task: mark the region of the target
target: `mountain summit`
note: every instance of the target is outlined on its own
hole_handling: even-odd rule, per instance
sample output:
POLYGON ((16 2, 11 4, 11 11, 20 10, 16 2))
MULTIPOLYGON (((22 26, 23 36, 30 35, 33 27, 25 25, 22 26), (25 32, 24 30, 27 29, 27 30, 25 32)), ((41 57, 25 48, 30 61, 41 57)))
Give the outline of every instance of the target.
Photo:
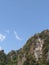
POLYGON ((6 55, 3 51, 0 51, 0 65, 49 65, 49 30, 45 30, 40 33, 36 34, 28 39, 26 43, 23 47, 23 48, 20 49, 16 51, 13 50, 6 55), (2 55, 3 55, 3 56, 2 57, 2 55))

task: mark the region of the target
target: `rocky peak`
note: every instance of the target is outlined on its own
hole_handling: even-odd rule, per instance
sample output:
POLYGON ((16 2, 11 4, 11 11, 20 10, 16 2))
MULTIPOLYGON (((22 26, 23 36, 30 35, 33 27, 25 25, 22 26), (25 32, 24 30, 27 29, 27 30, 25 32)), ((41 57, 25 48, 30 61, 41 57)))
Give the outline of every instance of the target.
POLYGON ((36 34, 28 39, 25 45, 20 49, 16 51, 13 50, 6 55, 3 50, 1 51, 0 52, 0 61, 2 64, 1 65, 49 65, 49 30, 45 30, 40 33, 36 34), (8 60, 7 61, 7 59, 8 59, 8 60), (4 64, 4 63, 5 63, 6 64, 4 64))

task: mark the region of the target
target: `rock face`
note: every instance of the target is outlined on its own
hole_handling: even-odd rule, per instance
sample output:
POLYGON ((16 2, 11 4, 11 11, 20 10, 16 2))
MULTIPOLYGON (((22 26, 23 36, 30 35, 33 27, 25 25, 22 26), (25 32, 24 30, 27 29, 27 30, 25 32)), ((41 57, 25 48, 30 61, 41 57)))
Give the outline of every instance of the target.
POLYGON ((36 34, 30 38, 29 37, 29 41, 28 39, 26 43, 23 47, 24 48, 18 49, 20 50, 14 51, 14 50, 8 53, 7 56, 2 50, 2 54, 0 50, 0 61, 4 61, 2 62, 0 62, 1 63, 3 64, 0 64, 1 65, 49 65, 49 30, 45 30, 40 33, 36 34))
POLYGON ((17 65, 23 65, 23 64, 26 60, 25 53, 23 57, 22 58, 22 60, 18 55, 18 61, 17 65))
MULTIPOLYGON (((37 65, 35 64, 39 65, 43 65, 41 64, 48 65, 49 63, 49 30, 46 30, 42 31, 42 32, 37 34, 32 37, 27 41, 25 46, 21 49, 21 53, 22 53, 24 53, 20 55, 22 55, 25 53, 25 57, 26 56, 24 61, 23 62, 21 61, 22 64, 21 65, 23 65, 24 62, 27 61, 25 62, 29 64, 27 65, 37 65), (23 52, 22 51, 23 48, 23 52)), ((21 60, 23 60, 23 57, 21 56, 21 60)), ((19 61, 18 60, 18 62, 19 62, 19 61)), ((18 65, 19 65, 19 64, 18 63, 18 65)))
POLYGON ((44 41, 39 38, 38 37, 35 48, 34 53, 36 60, 37 62, 38 60, 38 59, 42 57, 42 49, 44 42, 44 41))

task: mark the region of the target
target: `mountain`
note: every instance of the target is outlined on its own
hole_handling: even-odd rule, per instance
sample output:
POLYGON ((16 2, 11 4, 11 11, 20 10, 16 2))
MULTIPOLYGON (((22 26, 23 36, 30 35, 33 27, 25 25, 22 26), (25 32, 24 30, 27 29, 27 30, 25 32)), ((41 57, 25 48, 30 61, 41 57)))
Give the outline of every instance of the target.
POLYGON ((40 33, 36 34, 28 39, 26 43, 23 47, 23 48, 20 49, 15 51, 13 50, 11 51, 7 54, 4 53, 4 50, 0 51, 0 65, 49 65, 49 30, 45 30, 40 33))

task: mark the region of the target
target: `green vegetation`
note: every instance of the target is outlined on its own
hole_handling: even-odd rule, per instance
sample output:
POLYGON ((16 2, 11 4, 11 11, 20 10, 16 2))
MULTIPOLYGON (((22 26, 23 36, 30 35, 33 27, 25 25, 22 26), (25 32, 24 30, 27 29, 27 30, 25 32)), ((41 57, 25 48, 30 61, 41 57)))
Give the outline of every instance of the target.
MULTIPOLYGON (((4 50, 1 50, 0 53, 0 65, 49 65, 49 53, 48 55, 49 49, 49 30, 45 30, 40 33, 34 35, 33 37, 29 38, 29 40, 27 40, 26 45, 25 43, 24 47, 19 50, 15 51, 13 50, 7 54, 4 53, 4 50), (39 38, 44 41, 42 49, 42 53, 41 57, 38 58, 38 60, 37 62, 34 54, 35 52, 34 51, 36 47, 37 39, 39 38), (48 61, 47 59, 48 57, 48 61)), ((40 43, 39 42, 39 44, 40 44, 40 43)), ((41 42, 41 44, 42 44, 42 43, 41 42)))

